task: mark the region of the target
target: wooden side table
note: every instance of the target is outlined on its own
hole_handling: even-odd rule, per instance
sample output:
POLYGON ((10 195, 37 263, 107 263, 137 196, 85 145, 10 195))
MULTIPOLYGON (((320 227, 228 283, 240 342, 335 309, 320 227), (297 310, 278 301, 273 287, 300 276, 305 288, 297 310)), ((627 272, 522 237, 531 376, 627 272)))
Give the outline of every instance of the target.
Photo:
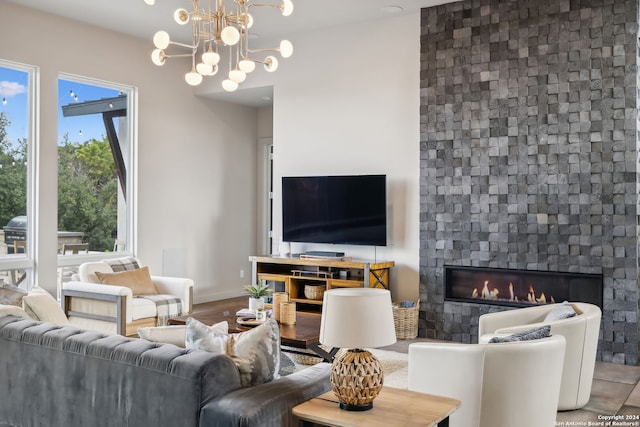
POLYGON ((361 412, 341 410, 336 395, 331 391, 303 403, 293 408, 293 414, 303 421, 317 423, 325 426, 342 427, 353 427, 357 426, 370 427, 378 427, 401 426, 407 427, 416 426, 433 427, 431 426, 449 427, 449 415, 459 407, 460 401, 455 399, 389 387, 383 387, 380 393, 373 402, 373 406, 371 410, 361 412))

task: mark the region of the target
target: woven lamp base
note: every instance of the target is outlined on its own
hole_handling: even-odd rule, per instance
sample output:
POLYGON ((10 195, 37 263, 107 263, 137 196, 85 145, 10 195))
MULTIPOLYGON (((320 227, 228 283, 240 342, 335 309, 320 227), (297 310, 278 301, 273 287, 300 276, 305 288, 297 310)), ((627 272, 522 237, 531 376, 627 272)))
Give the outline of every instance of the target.
POLYGON ((374 399, 379 393, 383 385, 383 373, 382 366, 378 359, 367 350, 352 349, 335 358, 332 364, 330 378, 332 390, 339 400, 341 409, 356 411, 364 411, 372 408, 374 399))

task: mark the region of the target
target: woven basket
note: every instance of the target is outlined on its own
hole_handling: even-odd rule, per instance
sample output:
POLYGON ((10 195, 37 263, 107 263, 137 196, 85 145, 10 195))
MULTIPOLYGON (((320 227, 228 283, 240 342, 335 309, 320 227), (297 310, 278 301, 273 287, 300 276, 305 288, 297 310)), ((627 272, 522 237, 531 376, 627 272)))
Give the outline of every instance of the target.
POLYGON ((309 284, 304 286, 304 294, 307 299, 316 300, 322 300, 325 289, 325 285, 309 285, 309 284))
POLYGON ((279 305, 281 306, 280 313, 280 323, 284 325, 294 325, 296 322, 296 302, 283 302, 279 305))
POLYGON ((397 339, 415 339, 418 335, 419 300, 417 301, 415 307, 407 308, 401 308, 395 304, 393 307, 393 313, 396 335, 397 339))

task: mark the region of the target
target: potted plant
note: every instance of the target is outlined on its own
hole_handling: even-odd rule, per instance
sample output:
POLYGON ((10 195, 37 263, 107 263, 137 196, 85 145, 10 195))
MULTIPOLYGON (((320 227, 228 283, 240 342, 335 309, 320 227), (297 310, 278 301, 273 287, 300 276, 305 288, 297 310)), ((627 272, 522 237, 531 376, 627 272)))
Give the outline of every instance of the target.
POLYGON ((264 297, 269 295, 272 293, 272 289, 267 285, 259 282, 254 284, 248 285, 244 288, 249 296, 249 310, 254 311, 254 312, 259 308, 264 308, 264 297))

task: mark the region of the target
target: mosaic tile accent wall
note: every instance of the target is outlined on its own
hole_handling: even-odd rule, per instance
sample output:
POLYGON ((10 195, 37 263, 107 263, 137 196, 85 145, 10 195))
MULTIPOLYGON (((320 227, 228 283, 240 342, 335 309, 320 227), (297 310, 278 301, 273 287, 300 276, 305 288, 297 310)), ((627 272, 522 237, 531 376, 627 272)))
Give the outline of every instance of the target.
POLYGON ((598 360, 637 365, 638 361, 638 242, 639 232, 638 137, 638 2, 634 0, 467 0, 421 10, 421 203, 420 207, 421 241, 420 258, 421 336, 476 343, 478 315, 505 308, 444 301, 443 264, 603 274, 604 278, 604 307, 598 360))

